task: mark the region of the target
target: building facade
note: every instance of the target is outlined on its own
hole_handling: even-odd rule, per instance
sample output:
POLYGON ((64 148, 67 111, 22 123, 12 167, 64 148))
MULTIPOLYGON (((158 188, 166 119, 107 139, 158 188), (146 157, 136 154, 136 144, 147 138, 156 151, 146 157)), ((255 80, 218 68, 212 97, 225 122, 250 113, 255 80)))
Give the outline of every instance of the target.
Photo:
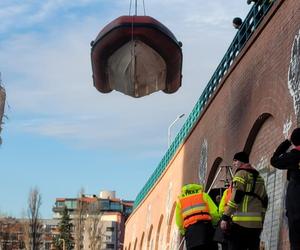
MULTIPOLYGON (((2 217, 0 220, 0 250, 15 250, 26 249, 26 244, 30 240, 27 233, 28 231, 28 223, 29 223, 27 219, 19 219, 11 217, 2 217)), ((57 220, 45 219, 39 219, 40 227, 39 231, 40 235, 39 240, 39 249, 44 250, 52 250, 52 241, 53 237, 57 234, 57 220)))
POLYGON ((54 215, 54 219, 59 220, 64 209, 67 208, 73 225, 73 239, 79 238, 83 239, 77 242, 75 240, 75 244, 80 244, 82 249, 112 249, 116 250, 123 249, 124 234, 125 228, 125 222, 131 213, 133 206, 133 201, 122 200, 115 197, 115 191, 103 191, 98 195, 90 195, 82 194, 77 198, 57 198, 53 209, 54 215))
POLYGON ((186 121, 154 172, 136 198, 133 212, 126 223, 125 242, 125 250, 168 250, 179 249, 181 238, 175 223, 175 205, 182 186, 188 183, 201 183, 205 185, 205 190, 214 196, 218 193, 219 188, 224 187, 224 181, 229 174, 226 167, 232 165, 232 158, 235 153, 244 150, 250 154, 250 162, 264 177, 269 197, 269 205, 265 220, 263 232, 261 236, 261 242, 265 249, 289 249, 287 221, 285 215, 284 200, 286 185, 286 176, 285 171, 275 170, 269 163, 270 158, 279 143, 290 135, 292 129, 300 125, 300 0, 262 0, 255 3, 243 23, 225 55, 186 121))

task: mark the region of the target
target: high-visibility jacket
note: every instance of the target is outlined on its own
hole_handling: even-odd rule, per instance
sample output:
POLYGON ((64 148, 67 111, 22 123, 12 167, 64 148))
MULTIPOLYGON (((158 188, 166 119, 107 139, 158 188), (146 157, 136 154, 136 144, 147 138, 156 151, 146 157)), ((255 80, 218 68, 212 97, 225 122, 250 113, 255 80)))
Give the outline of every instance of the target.
POLYGON ((228 205, 228 203, 231 197, 232 191, 232 186, 229 186, 224 192, 221 199, 219 206, 219 212, 220 216, 224 213, 225 209, 228 205))
POLYGON ((231 217, 233 222, 241 226, 251 228, 262 228, 265 214, 267 206, 268 200, 267 194, 263 178, 259 174, 257 171, 248 164, 245 165, 245 166, 237 170, 233 180, 232 192, 228 205, 225 209, 224 214, 231 217))
POLYGON ((207 221, 211 221, 211 217, 209 212, 209 208, 207 202, 203 200, 203 192, 199 193, 180 198, 181 211, 183 220, 183 224, 184 228, 186 228, 190 225, 202 220, 207 221))
POLYGON ((202 186, 197 184, 188 184, 183 187, 176 206, 176 223, 181 233, 184 234, 186 228, 195 223, 199 221, 212 221, 213 224, 216 224, 219 218, 216 205, 208 195, 202 191, 202 186))

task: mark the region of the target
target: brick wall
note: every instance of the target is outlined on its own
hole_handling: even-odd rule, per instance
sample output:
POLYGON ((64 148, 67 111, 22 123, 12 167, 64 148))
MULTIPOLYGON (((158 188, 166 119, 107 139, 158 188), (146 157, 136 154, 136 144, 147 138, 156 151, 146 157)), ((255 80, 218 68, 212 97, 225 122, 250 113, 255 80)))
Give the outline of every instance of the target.
POLYGON ((300 54, 292 53, 292 48, 298 46, 297 37, 300 29, 300 0, 277 0, 259 28, 248 42, 225 77, 218 91, 192 132, 172 160, 166 170, 146 198, 139 206, 130 217, 126 225, 125 245, 127 250, 133 250, 134 241, 145 250, 147 245, 153 249, 170 249, 179 244, 180 240, 174 221, 174 204, 180 191, 180 187, 184 184, 192 182, 198 182, 200 178, 207 178, 214 163, 218 157, 222 160, 220 165, 231 165, 233 154, 244 149, 249 150, 251 163, 264 175, 270 198, 270 205, 266 217, 262 240, 266 249, 288 249, 287 230, 286 219, 284 215, 284 198, 286 182, 286 176, 284 171, 275 170, 269 165, 269 160, 275 148, 291 131, 297 124, 297 106, 300 102, 297 98, 297 87, 300 83, 297 77, 300 71, 300 54), (166 214, 169 214, 170 219, 166 219, 166 214), (293 68, 293 74, 288 72, 293 68), (132 235, 134 225, 135 235, 132 235), (291 61, 291 54, 295 56, 291 61), (203 173, 206 165, 207 171, 203 173), (292 87, 295 93, 291 92, 292 87))

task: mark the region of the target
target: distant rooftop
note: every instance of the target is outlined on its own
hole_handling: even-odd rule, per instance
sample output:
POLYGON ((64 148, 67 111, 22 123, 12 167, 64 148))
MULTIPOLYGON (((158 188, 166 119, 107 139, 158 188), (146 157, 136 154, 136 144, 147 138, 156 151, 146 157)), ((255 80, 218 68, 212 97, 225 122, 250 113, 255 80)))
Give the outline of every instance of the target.
POLYGON ((81 194, 80 197, 68 198, 56 198, 55 206, 53 208, 53 212, 57 213, 61 213, 65 208, 72 212, 76 211, 78 206, 78 201, 85 202, 86 204, 90 203, 94 203, 98 202, 100 210, 104 212, 104 211, 113 212, 119 212, 125 215, 129 215, 132 211, 133 205, 134 202, 132 201, 115 198, 115 192, 113 191, 103 191, 98 195, 100 196, 94 195, 81 194))

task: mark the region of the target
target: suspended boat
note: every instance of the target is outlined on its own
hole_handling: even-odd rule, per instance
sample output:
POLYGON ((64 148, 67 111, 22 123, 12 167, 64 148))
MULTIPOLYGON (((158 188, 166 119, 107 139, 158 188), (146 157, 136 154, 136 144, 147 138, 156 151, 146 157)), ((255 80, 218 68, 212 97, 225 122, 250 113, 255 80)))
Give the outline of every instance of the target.
POLYGON ((134 97, 141 97, 152 93, 161 90, 168 94, 176 92, 181 85, 182 57, 181 42, 178 41, 170 30, 158 21, 149 16, 121 16, 113 21, 103 28, 94 41, 91 42, 91 56, 94 86, 102 93, 108 93, 114 90, 119 91, 127 95, 134 97))

